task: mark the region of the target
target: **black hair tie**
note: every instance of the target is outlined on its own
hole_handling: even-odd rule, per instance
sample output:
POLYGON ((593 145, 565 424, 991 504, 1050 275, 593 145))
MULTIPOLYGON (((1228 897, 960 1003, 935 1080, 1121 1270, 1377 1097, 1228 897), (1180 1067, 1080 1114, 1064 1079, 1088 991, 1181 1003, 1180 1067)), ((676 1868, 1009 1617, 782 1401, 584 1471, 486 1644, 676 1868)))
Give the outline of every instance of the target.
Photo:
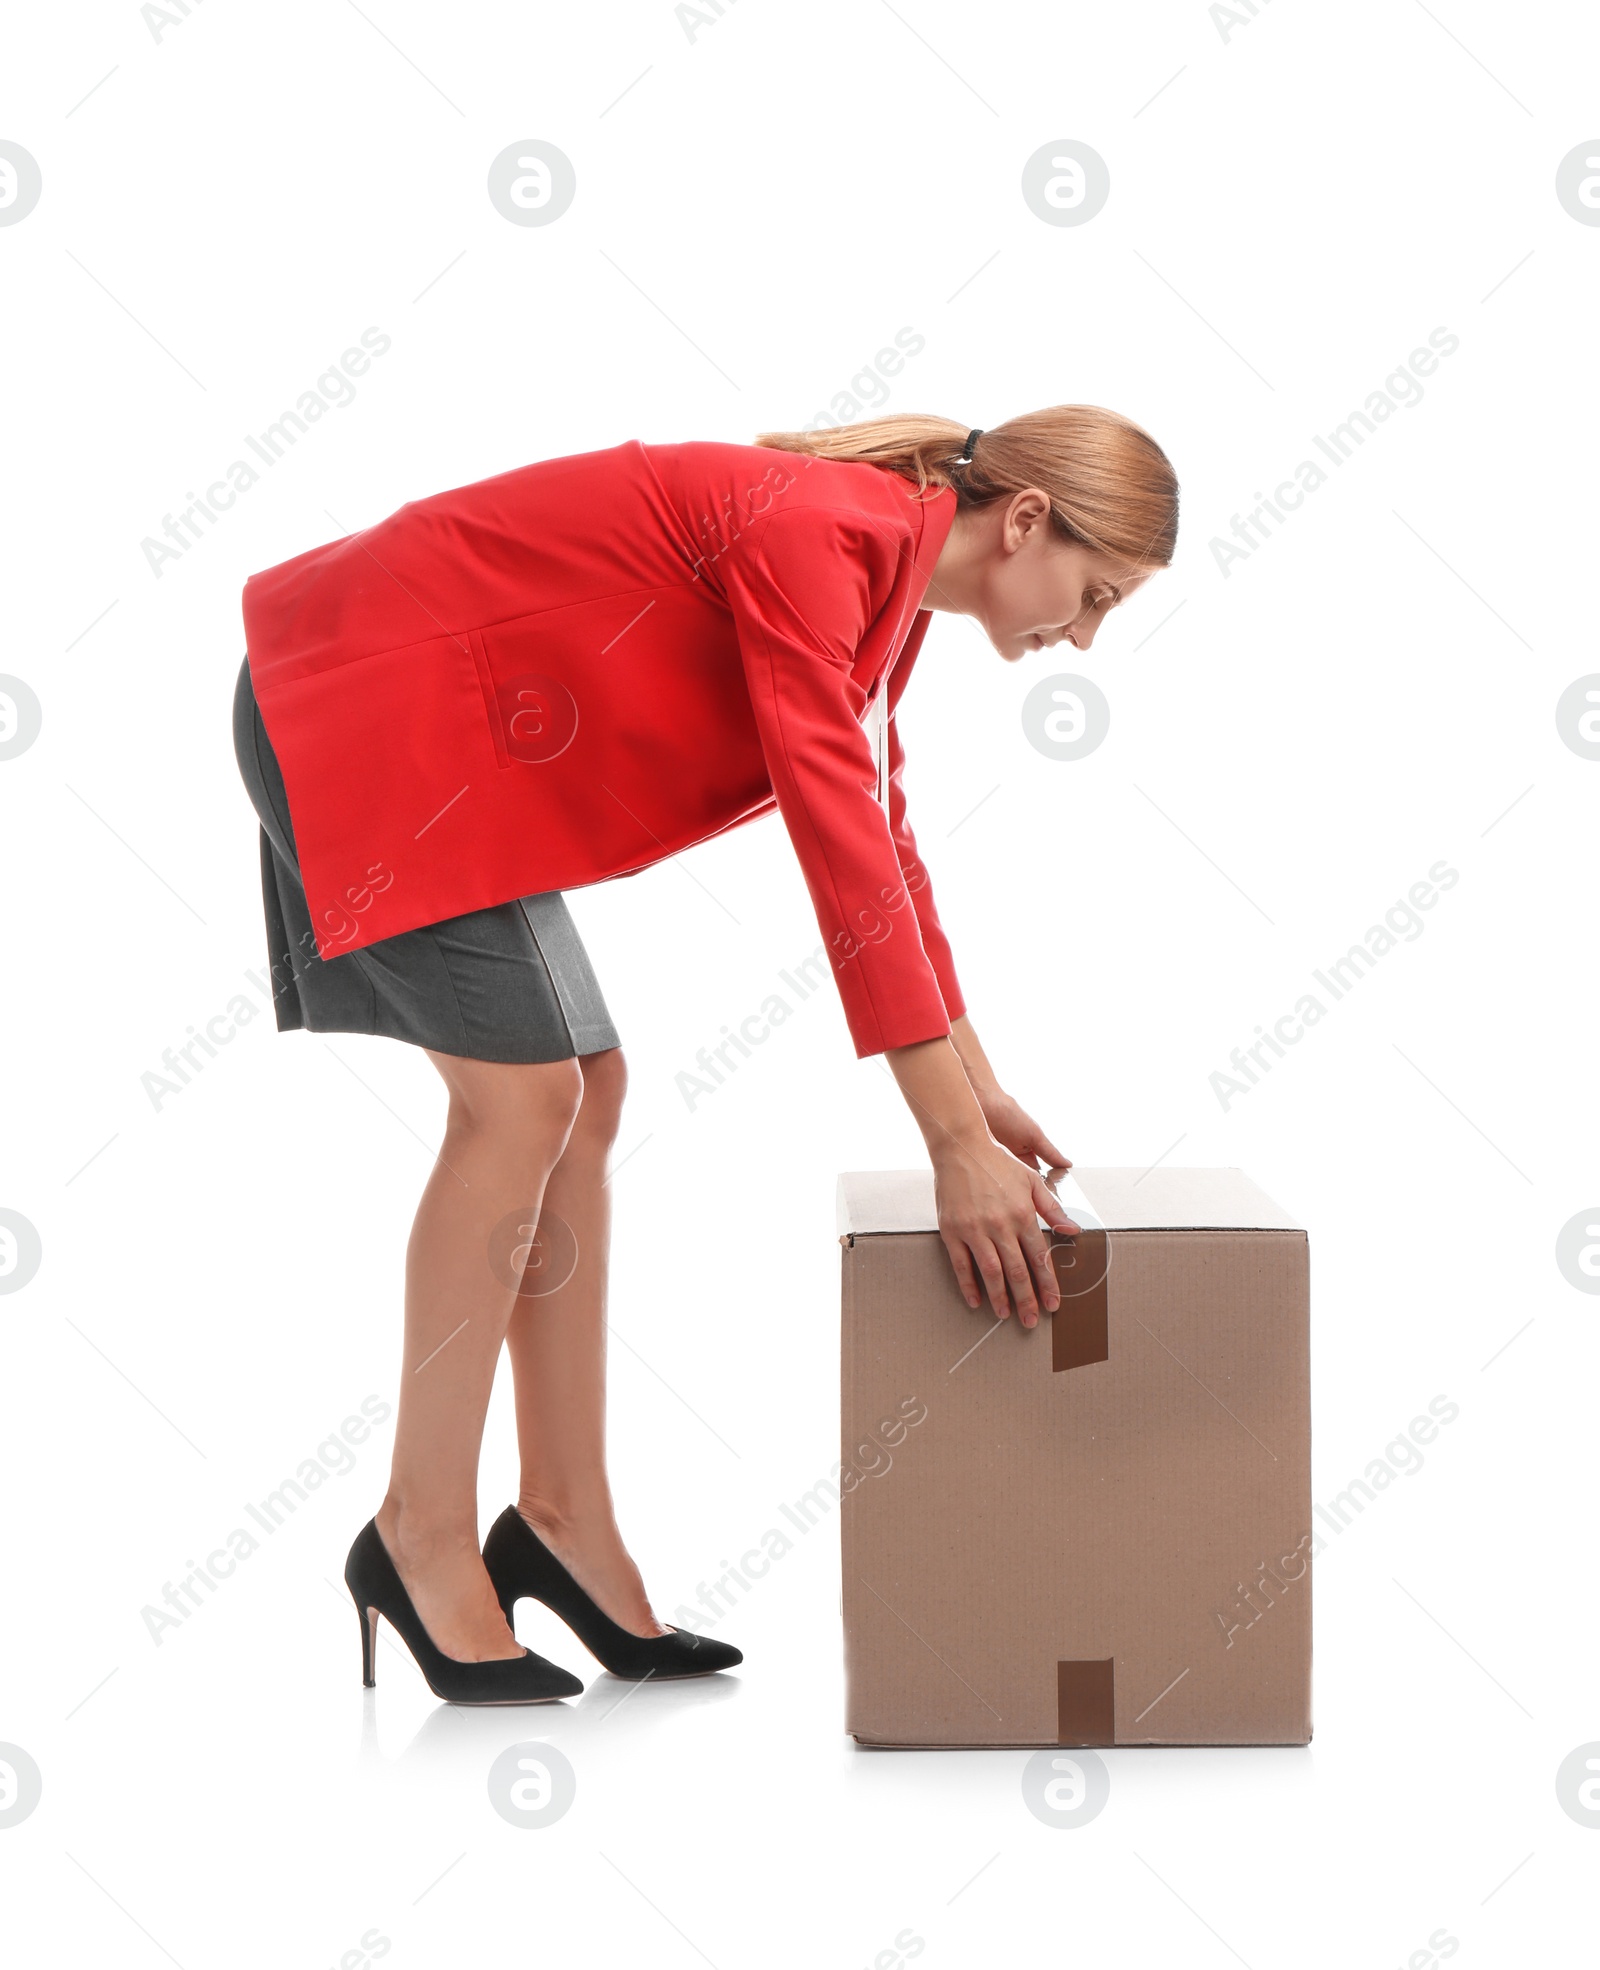
POLYGON ((977 440, 983 433, 982 426, 969 432, 964 445, 962 453, 955 463, 963 465, 972 463, 975 444, 977 440))

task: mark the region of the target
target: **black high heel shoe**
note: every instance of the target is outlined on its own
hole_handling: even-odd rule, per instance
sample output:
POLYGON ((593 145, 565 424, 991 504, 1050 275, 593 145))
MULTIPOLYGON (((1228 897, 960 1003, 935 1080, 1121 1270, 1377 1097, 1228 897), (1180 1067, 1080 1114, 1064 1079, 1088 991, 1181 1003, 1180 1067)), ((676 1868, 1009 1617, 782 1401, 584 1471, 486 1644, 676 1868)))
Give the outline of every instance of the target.
POLYGON ((515 1658, 467 1662, 445 1655, 429 1637, 374 1523, 369 1521, 351 1546, 343 1576, 360 1614, 364 1687, 375 1687, 375 1646, 378 1615, 388 1620, 405 1642, 434 1695, 447 1702, 480 1705, 517 1704, 550 1701, 582 1694, 583 1685, 575 1676, 530 1650, 515 1658))
POLYGON ((733 1645, 673 1627, 659 1637, 640 1637, 623 1628, 602 1611, 512 1505, 493 1523, 482 1554, 509 1626, 513 1621, 515 1603, 526 1596, 540 1601, 565 1622, 611 1675, 628 1680, 683 1678, 711 1674, 742 1662, 742 1652, 733 1645))

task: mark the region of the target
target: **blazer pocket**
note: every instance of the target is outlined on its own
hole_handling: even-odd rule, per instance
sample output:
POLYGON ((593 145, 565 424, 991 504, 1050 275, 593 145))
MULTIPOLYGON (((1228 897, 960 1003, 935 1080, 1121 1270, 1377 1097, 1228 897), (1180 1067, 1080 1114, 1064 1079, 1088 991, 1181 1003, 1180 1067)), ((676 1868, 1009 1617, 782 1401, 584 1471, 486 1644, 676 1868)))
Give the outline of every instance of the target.
POLYGON ((472 628, 467 633, 498 763, 502 768, 512 764, 506 743, 494 681, 482 632, 472 628))
POLYGON ((468 632, 499 765, 544 764, 565 752, 576 735, 579 719, 578 702, 565 682, 551 673, 550 660, 560 655, 521 625, 468 632))

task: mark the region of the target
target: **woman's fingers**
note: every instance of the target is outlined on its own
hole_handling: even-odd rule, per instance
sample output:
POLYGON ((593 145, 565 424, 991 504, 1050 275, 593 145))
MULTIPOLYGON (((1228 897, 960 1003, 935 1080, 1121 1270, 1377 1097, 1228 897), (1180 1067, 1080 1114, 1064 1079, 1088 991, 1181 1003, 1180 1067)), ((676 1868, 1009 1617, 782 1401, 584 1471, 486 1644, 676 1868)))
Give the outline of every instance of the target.
POLYGON ((1006 1283, 1006 1273, 994 1244, 986 1238, 969 1241, 996 1317, 1001 1320, 1008 1318, 1011 1310, 1006 1283))
POLYGON ((970 1306, 976 1308, 982 1305, 982 1294, 986 1293, 997 1318, 1005 1319, 1010 1311, 1003 1268, 993 1243, 980 1233, 967 1231, 952 1233, 945 1241, 963 1294, 970 1306))
POLYGON ((1060 1304, 1060 1291, 1053 1264, 1049 1239, 1036 1231, 1030 1231, 1021 1237, 1011 1252, 1006 1255, 1006 1270, 1012 1293, 1024 1326, 1031 1327, 1037 1325, 1040 1308, 1053 1314, 1060 1304))
POLYGON ((1025 1249, 1040 1301, 1047 1311, 1054 1313, 1060 1305, 1060 1290, 1052 1256, 1052 1242, 1042 1234, 1034 1234, 1026 1242, 1025 1249))
POLYGON ((948 1238, 945 1242, 958 1285, 968 1306, 976 1311, 981 1305, 981 1293, 967 1245, 958 1238, 948 1238))
POLYGON ((974 1235, 964 1240, 957 1238, 947 1244, 958 1283, 968 1305, 975 1310, 981 1308, 985 1291, 996 1318, 1005 1320, 1011 1311, 1007 1290, 1007 1273, 993 1242, 974 1235))
POLYGON ((1053 1230, 1064 1235, 1074 1235, 1082 1229, 1068 1214, 1056 1194, 1041 1177, 1035 1180, 1032 1191, 1034 1205, 1039 1216, 1043 1217, 1053 1230))
POLYGON ((1021 1323, 1026 1329, 1038 1325, 1039 1307, 1032 1273, 1026 1252, 1016 1243, 1008 1243, 1002 1252, 1004 1270, 1021 1323))
POLYGON ((1012 1134, 1014 1139, 1006 1144, 1020 1160, 1032 1167, 1036 1163, 1042 1163, 1046 1169, 1063 1169, 1071 1167, 1071 1161, 1046 1135, 1040 1125, 1023 1111, 1017 1110, 1012 1134))
POLYGON ((993 1239, 975 1235, 947 1244, 960 1288, 969 1307, 980 1306, 979 1276, 996 1318, 1005 1319, 1015 1310, 1024 1328, 1036 1327, 1041 1309, 1052 1312, 1059 1306, 1060 1294, 1047 1239, 1035 1232, 1023 1238, 1001 1230, 993 1239))

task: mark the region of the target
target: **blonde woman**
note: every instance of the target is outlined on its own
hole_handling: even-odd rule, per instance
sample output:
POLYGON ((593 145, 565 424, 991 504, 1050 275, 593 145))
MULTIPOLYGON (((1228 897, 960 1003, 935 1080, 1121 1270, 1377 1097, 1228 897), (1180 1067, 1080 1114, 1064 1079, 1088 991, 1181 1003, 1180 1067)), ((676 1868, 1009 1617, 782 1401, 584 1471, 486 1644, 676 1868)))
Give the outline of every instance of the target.
POLYGON ((660 1624, 615 1522, 604 1453, 608 1166, 626 1086, 621 1042, 561 892, 631 873, 776 808, 809 889, 857 1056, 884 1053, 925 1141, 935 1174, 940 1232, 968 1304, 1030 1324, 1059 1301, 1043 1230, 1075 1231, 1043 1176, 1070 1161, 995 1077, 971 1023, 906 812, 895 710, 934 612, 972 616, 1006 662, 1067 642, 1085 652, 1108 612, 1172 559, 1179 497, 1171 464, 1147 432, 1108 409, 1061 405, 982 430, 919 414, 732 444, 623 445, 539 463, 406 505, 386 520, 250 578, 242 598, 248 650, 235 697, 235 750, 260 823, 263 892, 279 1028, 384 1034, 424 1049, 449 1089, 448 1121, 407 1247, 404 1359, 389 1491, 347 1563, 370 1685, 379 1616, 400 1632, 437 1695, 458 1702, 530 1702, 577 1693, 579 1680, 517 1644, 510 1622, 518 1598, 545 1601, 612 1674, 634 1678, 710 1674, 742 1659, 730 1644, 660 1624), (502 1346, 512 1359, 521 1470, 518 1494, 480 1548, 475 1504, 481 1431, 502 1346), (485 1251, 552 1254, 531 1228, 563 1226, 571 1275, 537 1297, 485 1251))

